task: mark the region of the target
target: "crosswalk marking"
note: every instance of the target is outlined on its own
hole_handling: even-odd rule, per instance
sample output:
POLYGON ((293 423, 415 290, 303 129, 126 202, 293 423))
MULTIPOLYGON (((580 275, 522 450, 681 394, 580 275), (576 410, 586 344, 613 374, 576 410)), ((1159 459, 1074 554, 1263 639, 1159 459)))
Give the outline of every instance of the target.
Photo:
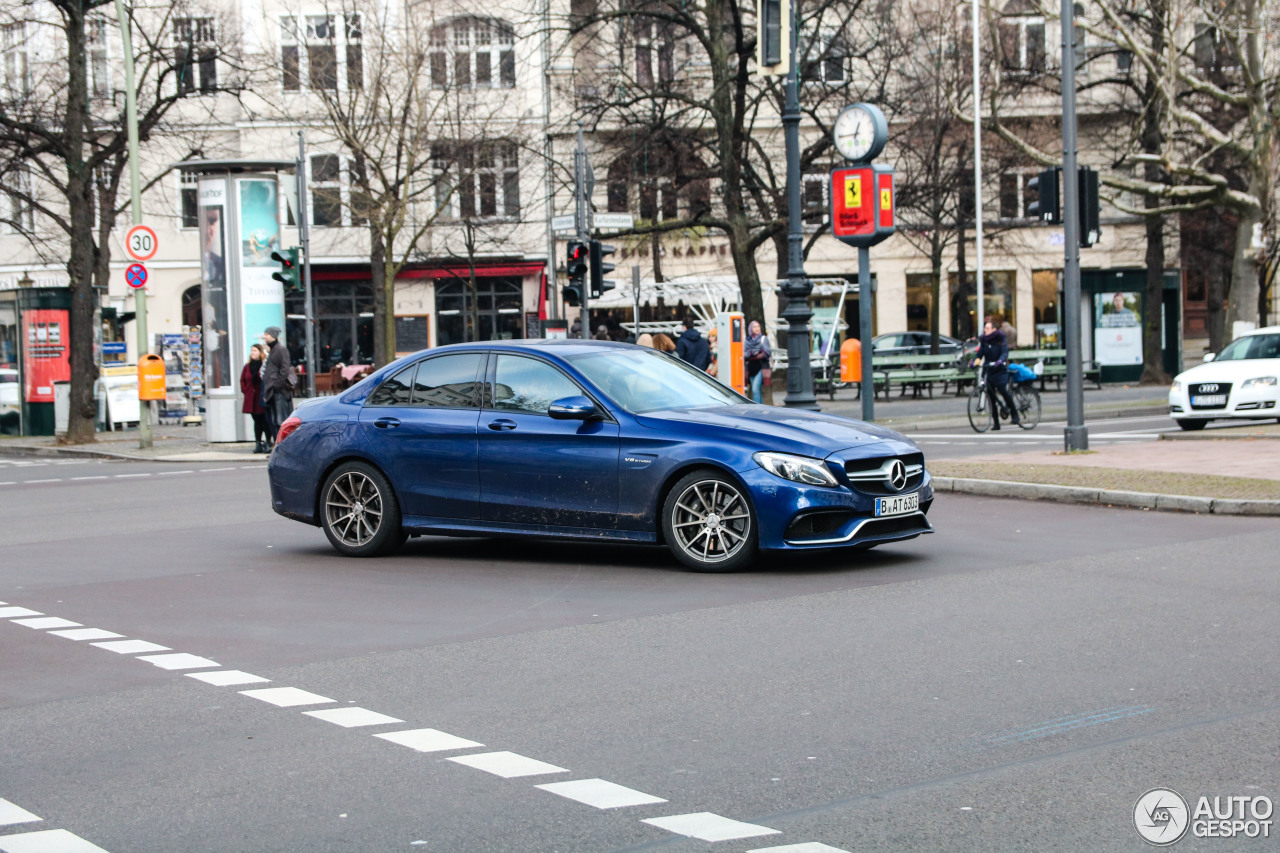
POLYGON ((343 707, 339 708, 302 712, 306 716, 310 716, 345 728, 349 728, 405 722, 404 720, 359 707, 343 707))
POLYGON ((25 833, 9 836, 0 836, 0 849, 7 853, 108 853, 103 849, 64 829, 56 829, 25 833))
POLYGON ((645 819, 641 822, 682 835, 710 842, 730 840, 782 833, 778 830, 735 820, 707 812, 662 817, 645 819))
POLYGON ((453 757, 448 760, 505 778, 509 778, 556 773, 569 772, 567 769, 508 751, 495 752, 453 757))
POLYGON ((601 809, 609 809, 669 802, 666 800, 598 778, 535 785, 539 789, 601 809))
POLYGON ((304 705, 333 703, 335 700, 296 688, 287 687, 268 688, 240 691, 241 694, 280 707, 292 707, 304 705))
POLYGON ((187 677, 193 678, 215 686, 227 686, 257 683, 269 683, 269 679, 237 670, 221 670, 223 671, 187 673, 187 677))
POLYGON ((431 728, 411 730, 379 734, 373 736, 422 752, 446 751, 484 746, 484 744, 473 741, 431 728))
POLYGON ((37 822, 43 819, 5 799, 0 798, 0 826, 8 826, 31 822, 37 822))

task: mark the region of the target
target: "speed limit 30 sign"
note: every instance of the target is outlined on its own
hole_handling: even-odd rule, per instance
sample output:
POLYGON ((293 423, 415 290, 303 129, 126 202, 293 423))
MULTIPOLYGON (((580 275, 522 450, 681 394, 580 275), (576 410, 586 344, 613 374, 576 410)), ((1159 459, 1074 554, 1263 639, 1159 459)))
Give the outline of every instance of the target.
POLYGON ((126 253, 137 262, 144 262, 153 258, 158 250, 158 243, 155 232, 151 227, 144 225, 135 225, 126 233, 126 253))

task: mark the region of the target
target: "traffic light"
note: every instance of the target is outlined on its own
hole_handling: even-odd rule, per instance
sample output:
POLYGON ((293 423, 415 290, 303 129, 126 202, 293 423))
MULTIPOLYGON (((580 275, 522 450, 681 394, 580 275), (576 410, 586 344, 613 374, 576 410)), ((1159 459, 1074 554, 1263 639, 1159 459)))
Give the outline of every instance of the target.
POLYGON ((1081 248, 1089 248, 1100 240, 1100 207, 1098 174, 1094 169, 1087 167, 1079 167, 1078 172, 1079 202, 1079 215, 1080 231, 1079 240, 1081 248))
POLYGON ((1038 200, 1027 204, 1027 214, 1032 218, 1036 218, 1051 224, 1062 224, 1059 197, 1059 180, 1062 170, 1059 166, 1042 171, 1028 181, 1027 190, 1038 193, 1038 200))
POLYGON ((271 274, 273 279, 281 282, 286 293, 296 292, 302 290, 301 272, 299 261, 300 249, 296 248, 273 251, 270 258, 280 264, 280 270, 271 274))
POLYGON ((576 307, 580 305, 584 291, 589 265, 589 249, 587 244, 576 241, 567 244, 566 269, 570 280, 563 290, 564 301, 567 305, 576 307))
POLYGON ((603 257, 615 253, 615 247, 604 244, 594 239, 589 242, 591 298, 595 299, 600 297, 603 293, 616 287, 616 282, 602 277, 615 269, 615 265, 603 261, 603 257))

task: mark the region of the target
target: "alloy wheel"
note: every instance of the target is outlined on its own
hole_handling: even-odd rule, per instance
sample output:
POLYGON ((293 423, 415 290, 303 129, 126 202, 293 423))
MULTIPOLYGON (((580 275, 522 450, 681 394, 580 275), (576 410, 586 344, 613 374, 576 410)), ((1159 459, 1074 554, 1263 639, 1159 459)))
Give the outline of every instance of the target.
POLYGON ((370 477, 359 471, 347 471, 332 482, 325 499, 325 509, 328 526, 343 545, 354 548, 365 546, 376 536, 383 520, 383 500, 380 490, 370 477))
POLYGON ((694 482, 684 489, 675 500, 671 523, 676 545, 689 557, 701 564, 713 564, 722 563, 735 557, 749 542, 751 533, 751 513, 743 494, 730 484, 720 479, 707 479, 694 482))

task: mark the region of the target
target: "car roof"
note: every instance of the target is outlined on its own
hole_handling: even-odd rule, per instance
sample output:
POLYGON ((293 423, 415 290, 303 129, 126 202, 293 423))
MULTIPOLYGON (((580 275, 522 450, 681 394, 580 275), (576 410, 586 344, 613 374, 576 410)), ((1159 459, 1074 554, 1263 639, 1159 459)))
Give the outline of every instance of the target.
POLYGON ((515 339, 451 344, 422 351, 418 355, 458 351, 486 350, 491 351, 547 351, 561 357, 605 349, 630 349, 637 345, 622 342, 572 339, 515 339))
POLYGON ((1252 330, 1240 335, 1239 338, 1250 336, 1265 334, 1280 334, 1280 325, 1259 328, 1252 330))

